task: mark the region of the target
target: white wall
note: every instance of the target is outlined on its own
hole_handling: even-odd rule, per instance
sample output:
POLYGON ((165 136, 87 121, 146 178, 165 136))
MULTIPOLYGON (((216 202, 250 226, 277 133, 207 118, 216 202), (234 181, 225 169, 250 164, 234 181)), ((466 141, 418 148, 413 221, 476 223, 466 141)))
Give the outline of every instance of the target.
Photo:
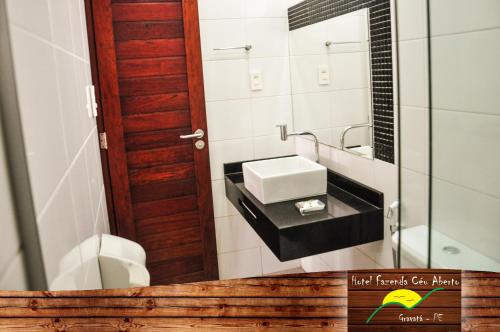
POLYGON ((9 182, 9 176, 2 134, 2 124, 0 120, 0 230, 0 243, 2 244, 0 252, 0 290, 27 290, 26 276, 23 264, 21 242, 17 231, 16 218, 9 182))
POLYGON ((218 254, 220 275, 222 279, 262 275, 299 266, 298 261, 282 264, 273 256, 257 235, 225 198, 222 163, 293 154, 295 149, 293 139, 282 143, 279 138, 279 131, 274 125, 285 123, 292 127, 292 114, 288 52, 288 25, 287 16, 288 0, 271 1, 265 0, 199 0, 199 7, 209 138, 218 254), (261 71, 263 78, 263 91, 250 91, 250 73, 256 70, 261 71), (236 46, 242 46, 250 43, 254 47, 248 54, 243 50, 214 52, 213 48, 236 46))
MULTIPOLYGON (((72 249, 87 238, 109 231, 98 145, 96 123, 87 110, 85 87, 91 84, 91 78, 83 0, 58 1, 54 0, 8 0, 7 4, 18 94, 29 171, 47 279, 50 284, 57 275, 61 259, 72 249)), ((90 259, 73 288, 101 288, 100 282, 91 278, 98 268, 96 260, 90 259)), ((87 260, 87 253, 83 254, 76 248, 76 258, 72 263, 87 260)), ((96 243, 93 254, 97 253, 98 248, 96 243)))
MULTIPOLYGON (((498 241, 500 230, 500 177, 498 173, 500 166, 500 101, 499 87, 500 83, 500 2, 496 0, 442 0, 431 2, 431 25, 433 109, 433 192, 432 225, 438 231, 470 247, 476 251, 492 258, 500 264, 500 251, 498 241)), ((459 268, 474 269, 474 262, 461 262, 459 268)), ((433 248, 437 250, 444 245, 433 241, 433 248)))

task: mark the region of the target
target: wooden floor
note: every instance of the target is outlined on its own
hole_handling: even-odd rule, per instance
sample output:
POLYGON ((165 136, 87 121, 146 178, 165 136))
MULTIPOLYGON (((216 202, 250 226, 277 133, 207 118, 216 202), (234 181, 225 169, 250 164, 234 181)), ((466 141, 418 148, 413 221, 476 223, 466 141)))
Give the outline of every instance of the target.
MULTIPOLYGON (((226 281, 220 281, 124 290, 56 292, 0 292, 0 331, 16 330, 21 331, 189 331, 343 331, 347 331, 347 274, 342 272, 278 276, 226 281)), ((497 274, 465 272, 462 276, 463 331, 500 331, 500 279, 497 274)), ((398 331, 399 328, 383 328, 379 331, 398 331)))

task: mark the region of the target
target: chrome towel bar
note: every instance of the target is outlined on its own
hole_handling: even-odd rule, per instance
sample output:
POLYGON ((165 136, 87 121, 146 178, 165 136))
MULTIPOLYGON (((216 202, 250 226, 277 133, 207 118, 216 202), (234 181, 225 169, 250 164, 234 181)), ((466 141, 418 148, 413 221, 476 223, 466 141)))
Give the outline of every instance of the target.
POLYGON ((250 51, 252 49, 252 45, 244 45, 246 46, 232 47, 216 48, 212 49, 215 51, 219 51, 232 50, 243 49, 247 51, 250 51))

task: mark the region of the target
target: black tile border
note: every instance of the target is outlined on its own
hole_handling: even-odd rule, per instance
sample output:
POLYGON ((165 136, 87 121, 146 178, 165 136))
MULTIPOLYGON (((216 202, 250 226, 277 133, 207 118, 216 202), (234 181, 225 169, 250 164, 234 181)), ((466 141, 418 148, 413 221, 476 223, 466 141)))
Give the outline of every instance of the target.
POLYGON ((306 0, 288 9, 289 29, 291 31, 335 17, 366 8, 370 9, 371 62, 373 94, 374 136, 375 158, 394 164, 395 159, 394 136, 394 107, 392 41, 390 0, 306 0))

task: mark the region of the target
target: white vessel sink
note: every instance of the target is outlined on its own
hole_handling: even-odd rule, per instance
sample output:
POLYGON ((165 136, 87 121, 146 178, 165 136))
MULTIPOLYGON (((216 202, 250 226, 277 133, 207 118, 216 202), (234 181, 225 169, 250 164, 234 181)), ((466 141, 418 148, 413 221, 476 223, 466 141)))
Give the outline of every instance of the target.
POLYGON ((326 194, 327 190, 327 169, 323 166, 300 156, 274 159, 243 163, 244 187, 257 198, 262 204, 268 204, 313 196, 322 195, 326 194))

